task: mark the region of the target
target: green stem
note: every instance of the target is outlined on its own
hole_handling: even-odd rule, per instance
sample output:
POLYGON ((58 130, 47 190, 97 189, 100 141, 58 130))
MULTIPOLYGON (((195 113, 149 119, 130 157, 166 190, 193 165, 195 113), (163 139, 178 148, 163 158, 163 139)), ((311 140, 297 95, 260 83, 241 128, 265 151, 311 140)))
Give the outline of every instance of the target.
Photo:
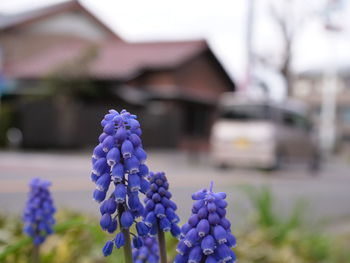
POLYGON ((133 263, 132 255, 131 242, 129 229, 123 229, 122 231, 124 235, 125 239, 125 245, 123 246, 124 254, 125 263, 133 263))
POLYGON ((158 230, 157 232, 158 238, 159 247, 160 257, 160 263, 167 263, 166 246, 165 237, 164 233, 160 228, 159 222, 157 222, 158 228, 157 226, 158 230))
MULTIPOLYGON (((129 229, 126 229, 122 228, 121 230, 124 235, 125 239, 125 243, 123 247, 124 255, 124 263, 133 263, 132 254, 131 242, 130 233, 129 229)), ((122 205, 118 205, 118 214, 119 224, 121 227, 121 216, 122 214, 125 210, 123 206, 122 205)))
POLYGON ((32 263, 40 263, 40 246, 38 245, 33 245, 32 256, 32 263))

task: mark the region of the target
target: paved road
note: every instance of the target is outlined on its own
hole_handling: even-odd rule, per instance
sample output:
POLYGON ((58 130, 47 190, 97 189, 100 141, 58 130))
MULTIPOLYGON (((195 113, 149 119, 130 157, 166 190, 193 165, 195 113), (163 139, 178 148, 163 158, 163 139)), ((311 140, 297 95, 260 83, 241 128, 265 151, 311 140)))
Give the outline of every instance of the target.
MULTIPOLYGON (((266 185, 272 189, 276 203, 276 211, 284 215, 289 213, 297 200, 305 200, 307 204, 306 212, 308 219, 312 221, 329 220, 335 221, 345 217, 350 217, 350 165, 338 160, 327 164, 318 176, 312 176, 302 167, 289 167, 282 171, 272 173, 250 170, 235 169, 220 171, 212 167, 207 157, 203 156, 195 160, 184 153, 160 151, 149 152, 148 165, 155 170, 166 172, 171 185, 174 199, 178 204, 180 216, 184 218, 189 215, 191 206, 190 195, 195 191, 209 185, 210 181, 215 181, 215 191, 227 191, 230 210, 229 217, 240 225, 245 222, 251 211, 250 205, 246 197, 239 188, 243 185, 259 186, 266 185)), ((53 182, 52 190, 57 206, 70 208, 94 214, 97 213, 98 205, 92 201, 91 195, 94 185, 89 179, 90 163, 88 153, 52 153, 0 152, 0 213, 6 213, 17 214, 21 212, 26 198, 27 184, 30 179, 36 176, 49 179, 53 182)))

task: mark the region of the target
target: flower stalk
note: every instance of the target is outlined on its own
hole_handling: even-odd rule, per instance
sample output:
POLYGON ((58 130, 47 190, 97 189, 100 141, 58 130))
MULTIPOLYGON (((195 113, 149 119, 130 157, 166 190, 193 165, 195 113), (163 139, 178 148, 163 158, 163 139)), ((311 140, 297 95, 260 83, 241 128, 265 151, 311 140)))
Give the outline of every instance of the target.
POLYGON ((32 263, 40 263, 40 245, 35 245, 34 243, 32 253, 32 263))
POLYGON ((130 233, 129 229, 123 229, 122 231, 125 237, 125 245, 123 246, 124 256, 124 262, 127 263, 133 263, 132 256, 131 241, 130 237, 130 233))
MULTIPOLYGON (((130 236, 130 232, 128 228, 123 228, 121 231, 123 234, 125 238, 125 243, 123 247, 124 257, 124 259, 125 263, 133 263, 132 256, 131 241, 130 236)), ((124 207, 120 206, 118 208, 118 215, 119 223, 121 226, 121 216, 124 211, 124 207)))
POLYGON ((159 221, 158 223, 158 234, 157 232, 158 238, 159 249, 160 257, 160 263, 167 263, 166 245, 165 237, 164 233, 160 227, 159 221))

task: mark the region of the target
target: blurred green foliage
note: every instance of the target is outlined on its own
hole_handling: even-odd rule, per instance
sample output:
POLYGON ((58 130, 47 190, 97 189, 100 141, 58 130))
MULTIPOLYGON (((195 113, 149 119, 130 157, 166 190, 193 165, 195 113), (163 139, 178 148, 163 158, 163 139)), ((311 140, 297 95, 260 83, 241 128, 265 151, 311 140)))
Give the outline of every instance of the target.
MULTIPOLYGON (((307 229, 302 220, 302 213, 303 209, 301 204, 297 204, 289 217, 283 218, 273 211, 274 199, 268 188, 245 188, 255 211, 253 220, 248 222, 246 229, 238 230, 232 227, 238 241, 238 245, 235 249, 239 262, 246 263, 337 263, 350 262, 350 235, 334 236, 327 235, 325 231, 319 231, 315 229, 307 229)), ((60 211, 57 216, 57 223, 54 235, 50 236, 41 248, 41 259, 43 263, 60 263, 64 262, 85 263, 123 263, 123 251, 115 249, 111 256, 106 258, 102 256, 101 250, 106 240, 111 239, 111 236, 100 229, 98 219, 82 214, 64 211, 60 211)), ((25 263, 29 261, 32 245, 30 239, 22 234, 22 227, 20 219, 16 219, 0 216, 0 262, 9 263, 25 263)), ((175 257, 177 240, 166 234, 169 263, 175 257)))
POLYGON ((341 237, 337 236, 332 236, 325 231, 314 226, 312 229, 303 223, 302 217, 304 209, 304 203, 298 202, 289 216, 283 217, 274 211, 274 198, 269 188, 265 187, 260 188, 248 187, 243 187, 244 191, 246 192, 255 211, 253 219, 249 228, 240 231, 237 235, 238 245, 236 249, 237 257, 241 263, 317 263, 337 263, 350 262, 350 233, 341 237))

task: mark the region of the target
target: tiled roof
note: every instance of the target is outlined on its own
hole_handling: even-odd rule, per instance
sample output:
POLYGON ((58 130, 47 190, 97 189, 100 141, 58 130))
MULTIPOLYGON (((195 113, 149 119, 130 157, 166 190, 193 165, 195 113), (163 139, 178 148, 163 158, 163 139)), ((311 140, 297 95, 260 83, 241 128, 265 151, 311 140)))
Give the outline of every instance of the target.
MULTIPOLYGON (((98 79, 127 79, 145 70, 174 68, 178 66, 209 48, 205 41, 162 42, 140 43, 129 43, 117 41, 108 41, 97 46, 97 55, 93 57, 87 66, 89 76, 98 79)), ((82 57, 91 46, 86 43, 70 41, 64 44, 56 45, 40 53, 24 59, 18 60, 7 65, 5 69, 5 74, 10 78, 41 78, 53 72, 63 66, 67 63, 71 63, 80 57, 82 57)))

